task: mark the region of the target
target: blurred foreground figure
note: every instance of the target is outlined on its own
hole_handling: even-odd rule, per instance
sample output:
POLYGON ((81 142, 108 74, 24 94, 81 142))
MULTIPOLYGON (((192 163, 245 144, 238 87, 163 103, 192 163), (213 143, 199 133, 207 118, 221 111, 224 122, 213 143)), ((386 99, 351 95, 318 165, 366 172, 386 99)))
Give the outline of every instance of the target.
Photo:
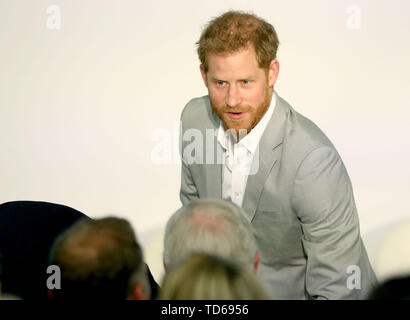
POLYGON ((408 245, 410 238, 410 221, 402 221, 399 226, 396 227, 383 239, 376 256, 375 261, 375 270, 379 280, 380 280, 380 284, 371 294, 369 299, 376 300, 410 300, 410 249, 408 245))
POLYGON ((406 276, 410 276, 410 249, 409 245, 410 239, 410 221, 401 221, 400 225, 391 230, 387 236, 383 238, 376 254, 374 266, 378 278, 381 283, 394 278, 401 278, 406 276))
POLYGON ((410 300, 410 273, 409 275, 400 277, 396 277, 386 281, 379 285, 372 293, 369 298, 371 300, 410 300))
POLYGON ((18 297, 6 294, 2 294, 2 266, 3 258, 1 252, 0 253, 0 300, 21 300, 18 297))
POLYGON ((164 265, 166 269, 171 267, 195 252, 206 253, 223 257, 241 264, 256 272, 258 266, 259 258, 255 237, 253 231, 252 226, 240 208, 234 204, 228 201, 219 199, 202 199, 193 201, 176 211, 167 224, 164 239, 164 265))
POLYGON ((49 275, 46 272, 48 265, 49 252, 53 243, 60 233, 66 230, 74 223, 80 219, 88 217, 85 214, 71 207, 59 204, 39 201, 13 201, 0 204, 0 250, 3 256, 3 276, 2 289, 3 295, 6 294, 16 296, 26 300, 48 300, 46 282, 49 275))
POLYGON ((161 287, 160 296, 160 300, 265 300, 269 298, 254 274, 242 266, 222 258, 205 254, 195 253, 190 256, 182 263, 167 273, 164 279, 161 287))
POLYGON ((130 225, 126 220, 112 217, 101 219, 82 219, 58 237, 52 248, 50 255, 50 265, 57 265, 61 270, 61 289, 54 289, 49 291, 49 297, 56 300, 69 299, 84 299, 88 300, 99 299, 114 299, 118 300, 125 299, 141 300, 150 298, 150 288, 141 248, 136 239, 135 233, 130 225))

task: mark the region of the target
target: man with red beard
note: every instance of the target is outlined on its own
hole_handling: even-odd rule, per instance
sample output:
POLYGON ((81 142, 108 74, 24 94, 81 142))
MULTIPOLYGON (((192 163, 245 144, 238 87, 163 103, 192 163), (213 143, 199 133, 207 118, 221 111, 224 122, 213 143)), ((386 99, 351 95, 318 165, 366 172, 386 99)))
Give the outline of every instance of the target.
POLYGON ((258 274, 271 296, 277 299, 365 299, 377 282, 360 235, 359 223, 350 180, 342 161, 335 148, 322 131, 312 122, 297 112, 273 90, 280 69, 276 54, 279 42, 274 28, 264 20, 252 14, 230 11, 211 21, 202 33, 197 45, 202 77, 209 94, 203 97, 192 99, 183 110, 181 118, 182 125, 181 138, 182 172, 180 196, 183 205, 196 198, 221 198, 230 200, 241 207, 255 229, 260 255, 258 274))

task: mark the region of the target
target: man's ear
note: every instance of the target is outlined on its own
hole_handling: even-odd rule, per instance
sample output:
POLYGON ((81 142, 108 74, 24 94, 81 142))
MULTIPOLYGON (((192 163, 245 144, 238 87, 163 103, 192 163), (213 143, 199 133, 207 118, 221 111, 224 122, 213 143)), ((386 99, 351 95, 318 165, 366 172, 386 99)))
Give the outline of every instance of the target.
POLYGON ((204 83, 206 87, 208 87, 207 80, 207 73, 205 71, 203 66, 201 64, 200 66, 200 70, 203 80, 204 83))
POLYGON ((270 64, 269 66, 268 73, 268 81, 269 87, 273 87, 275 84, 277 80, 279 72, 279 63, 277 59, 273 59, 270 64))
POLYGON ((259 263, 259 252, 257 251, 255 252, 254 263, 254 270, 255 274, 256 274, 259 263))
POLYGON ((131 298, 133 300, 148 300, 149 298, 149 297, 144 287, 141 283, 137 283, 134 287, 132 291, 131 298))

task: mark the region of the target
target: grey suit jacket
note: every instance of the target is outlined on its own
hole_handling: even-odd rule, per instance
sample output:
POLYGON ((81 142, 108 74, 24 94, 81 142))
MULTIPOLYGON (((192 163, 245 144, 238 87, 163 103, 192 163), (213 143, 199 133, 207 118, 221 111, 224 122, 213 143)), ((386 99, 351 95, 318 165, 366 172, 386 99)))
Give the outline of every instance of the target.
MULTIPOLYGON (((255 229, 260 255, 258 274, 273 299, 365 299, 377 282, 360 235, 359 223, 350 180, 339 154, 323 132, 311 121, 295 111, 288 103, 278 96, 277 104, 272 117, 259 142, 259 167, 257 173, 248 177, 242 208, 255 229)), ((182 111, 181 150, 183 154, 180 197, 183 204, 197 198, 222 198, 222 164, 218 157, 222 152, 215 135, 210 134, 210 129, 217 131, 220 121, 212 111, 208 95, 190 101, 182 111), (204 139, 202 148, 192 149, 193 137, 198 139, 198 132, 194 135, 190 129, 198 129, 204 139), (185 156, 196 154, 197 159, 203 158, 203 163, 190 163, 185 156)))

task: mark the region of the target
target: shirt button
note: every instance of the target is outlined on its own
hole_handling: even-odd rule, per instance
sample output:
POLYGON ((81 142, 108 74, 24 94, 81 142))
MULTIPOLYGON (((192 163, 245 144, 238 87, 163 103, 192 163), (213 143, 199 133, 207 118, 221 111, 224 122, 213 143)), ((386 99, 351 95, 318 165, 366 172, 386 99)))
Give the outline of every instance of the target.
POLYGON ((234 193, 237 198, 239 195, 239 194, 240 193, 236 192, 234 193))

